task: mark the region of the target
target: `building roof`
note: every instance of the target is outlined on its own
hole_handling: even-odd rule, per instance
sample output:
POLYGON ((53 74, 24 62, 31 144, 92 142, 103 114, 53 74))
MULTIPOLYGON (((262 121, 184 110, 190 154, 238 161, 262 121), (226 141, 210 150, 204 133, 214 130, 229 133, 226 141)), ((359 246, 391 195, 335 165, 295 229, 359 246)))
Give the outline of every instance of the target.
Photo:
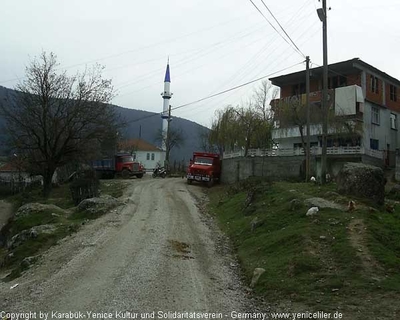
MULTIPOLYGON (((364 69, 367 69, 396 84, 400 86, 400 81, 397 79, 384 72, 365 62, 358 58, 353 58, 353 59, 331 64, 328 65, 329 76, 338 75, 349 75, 364 69)), ((300 82, 305 82, 305 70, 297 72, 279 76, 269 79, 274 85, 281 86, 293 84, 296 84, 300 82)), ((323 67, 310 68, 310 78, 322 78, 323 71, 323 67)))
POLYGON ((6 163, 0 167, 0 172, 18 172, 19 170, 16 164, 11 162, 8 162, 6 163))
POLYGON ((129 151, 133 150, 134 151, 162 151, 161 149, 157 147, 142 139, 134 138, 136 139, 131 139, 120 142, 118 145, 121 150, 129 151))

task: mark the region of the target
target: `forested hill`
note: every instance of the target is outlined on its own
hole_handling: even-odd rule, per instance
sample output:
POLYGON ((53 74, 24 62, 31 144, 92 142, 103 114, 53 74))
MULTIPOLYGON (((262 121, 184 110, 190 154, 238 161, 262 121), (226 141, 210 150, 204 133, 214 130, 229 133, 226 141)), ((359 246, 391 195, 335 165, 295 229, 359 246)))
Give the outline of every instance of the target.
MULTIPOLYGON (((124 138, 138 138, 141 129, 141 138, 155 145, 160 145, 155 140, 158 131, 162 125, 162 120, 159 114, 142 110, 123 108, 125 107, 115 106, 118 112, 124 120, 128 123, 127 127, 123 129, 123 134, 124 138)), ((185 138, 184 144, 181 148, 172 150, 171 155, 171 160, 182 161, 180 160, 188 161, 194 151, 201 151, 200 132, 209 129, 192 121, 177 117, 174 117, 171 126, 182 130, 185 138)), ((18 91, 0 86, 0 103, 11 103, 15 101, 18 95, 18 91)), ((5 136, 0 133, 0 155, 5 155, 5 150, 4 146, 5 136)), ((5 123, 0 114, 0 128, 5 123)))

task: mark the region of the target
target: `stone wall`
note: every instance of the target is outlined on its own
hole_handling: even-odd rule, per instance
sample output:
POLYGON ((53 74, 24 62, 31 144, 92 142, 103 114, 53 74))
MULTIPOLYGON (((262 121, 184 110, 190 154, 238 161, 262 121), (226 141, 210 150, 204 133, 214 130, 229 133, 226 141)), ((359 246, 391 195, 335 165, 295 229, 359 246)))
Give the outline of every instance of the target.
POLYGON ((400 154, 397 154, 396 157, 396 161, 395 176, 395 180, 399 182, 400 180, 400 154))
MULTIPOLYGON (((277 157, 241 157, 222 160, 222 168, 221 183, 232 183, 243 180, 251 176, 262 177, 266 177, 274 180, 295 179, 305 179, 305 156, 281 156, 277 157)), ((327 171, 331 176, 335 177, 346 162, 360 162, 383 168, 384 164, 382 159, 374 158, 367 155, 345 155, 341 156, 332 156, 327 158, 327 171)), ((321 169, 321 157, 311 157, 311 168, 310 174, 320 178, 318 173, 321 169)), ((400 155, 398 161, 398 172, 396 177, 400 180, 400 155)))
POLYGON ((384 168, 384 164, 385 164, 383 159, 381 159, 369 156, 370 155, 362 155, 362 163, 372 165, 377 167, 384 168))
MULTIPOLYGON (((293 179, 300 178, 304 168, 305 156, 290 156, 286 157, 255 157, 224 159, 222 162, 222 168, 221 183, 231 183, 246 179, 251 176, 262 177, 267 177, 273 179, 293 179)), ((313 164, 311 166, 313 169, 313 164)))

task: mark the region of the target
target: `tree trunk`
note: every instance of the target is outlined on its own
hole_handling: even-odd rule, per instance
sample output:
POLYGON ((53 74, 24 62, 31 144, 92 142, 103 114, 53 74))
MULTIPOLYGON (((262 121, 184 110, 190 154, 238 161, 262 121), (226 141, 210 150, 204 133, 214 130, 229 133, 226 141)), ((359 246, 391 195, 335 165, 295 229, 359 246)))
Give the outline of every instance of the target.
POLYGON ((249 148, 250 148, 250 134, 248 133, 246 138, 245 149, 244 157, 247 157, 249 148))
POLYGON ((302 143, 303 150, 306 152, 306 143, 304 137, 303 129, 303 125, 299 125, 299 129, 302 143))
POLYGON ((56 169, 47 169, 44 174, 43 179, 43 188, 42 193, 43 191, 43 195, 46 199, 48 197, 52 189, 52 178, 54 174, 55 170, 56 169))
MULTIPOLYGON (((305 153, 306 159, 310 159, 308 157, 308 152, 310 152, 310 146, 307 146, 304 138, 303 129, 303 125, 299 125, 299 129, 301 137, 302 145, 303 149, 305 153)), ((307 172, 307 165, 306 163, 306 167, 305 180, 307 182, 308 175, 307 172)), ((307 160, 306 161, 307 163, 307 160)))

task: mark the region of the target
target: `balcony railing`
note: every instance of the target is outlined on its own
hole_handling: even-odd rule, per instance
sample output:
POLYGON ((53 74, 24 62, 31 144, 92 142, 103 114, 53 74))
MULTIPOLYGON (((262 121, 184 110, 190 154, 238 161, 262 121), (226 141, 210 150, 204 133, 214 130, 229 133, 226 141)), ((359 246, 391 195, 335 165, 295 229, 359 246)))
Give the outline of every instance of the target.
MULTIPOLYGON (((349 123, 354 123, 354 121, 363 121, 364 103, 364 98, 362 88, 356 85, 347 86, 329 90, 329 104, 330 108, 334 109, 334 115, 342 117, 349 123)), ((300 95, 281 98, 272 100, 270 104, 272 108, 275 112, 277 123, 279 123, 279 110, 291 107, 297 106, 299 109, 306 108, 306 94, 302 94, 300 95)), ((298 126, 288 126, 280 127, 278 126, 272 131, 273 139, 279 139, 297 137, 301 136, 298 126)), ((322 134, 322 126, 318 119, 314 119, 314 124, 311 124, 310 129, 310 134, 313 136, 322 134)), ((311 92, 309 96, 311 106, 320 104, 322 96, 322 91, 317 91, 315 92, 311 92)), ((339 128, 328 126, 328 134, 338 133, 339 128)), ((314 112, 312 108, 310 112, 314 112)), ((345 130, 345 127, 341 128, 345 130)))
MULTIPOLYGON (((365 154, 375 158, 384 159, 384 152, 379 150, 373 150, 358 146, 353 147, 331 147, 327 148, 327 155, 360 155, 365 154)), ((252 157, 256 156, 260 157, 293 156, 300 156, 305 155, 304 148, 288 148, 286 149, 249 149, 247 155, 247 156, 252 157)), ((231 153, 225 152, 223 158, 225 159, 241 157, 244 157, 244 150, 240 151, 231 153)), ((322 154, 322 147, 311 147, 311 155, 317 156, 322 154)))

